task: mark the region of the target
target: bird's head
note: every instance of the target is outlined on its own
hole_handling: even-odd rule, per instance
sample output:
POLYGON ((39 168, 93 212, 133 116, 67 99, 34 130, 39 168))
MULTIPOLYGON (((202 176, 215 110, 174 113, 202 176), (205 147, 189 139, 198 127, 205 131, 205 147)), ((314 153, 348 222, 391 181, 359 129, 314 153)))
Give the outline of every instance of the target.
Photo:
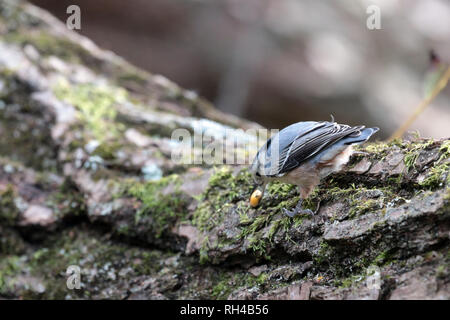
POLYGON ((255 187, 258 187, 263 185, 264 183, 264 179, 260 172, 260 161, 258 156, 257 154, 249 168, 249 171, 252 175, 254 181, 255 187))

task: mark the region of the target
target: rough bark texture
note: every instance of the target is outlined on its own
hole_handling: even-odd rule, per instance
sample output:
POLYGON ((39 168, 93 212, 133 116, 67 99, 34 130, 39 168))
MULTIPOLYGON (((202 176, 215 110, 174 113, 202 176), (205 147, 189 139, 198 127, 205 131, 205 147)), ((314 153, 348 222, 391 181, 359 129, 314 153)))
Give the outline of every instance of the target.
MULTIPOLYGON (((111 53, 100 50, 89 40, 69 31, 52 16, 28 4, 1 0, 0 8, 0 298, 31 298, 224 299, 450 299, 449 273, 450 195, 449 182, 450 140, 435 141, 413 137, 389 144, 371 143, 360 149, 367 154, 355 156, 344 170, 325 180, 307 201, 307 206, 320 209, 315 216, 285 217, 280 208, 291 208, 299 200, 295 187, 276 183, 270 185, 259 208, 249 208, 248 200, 253 186, 246 166, 226 166, 178 165, 170 160, 172 149, 181 147, 169 139, 173 128, 210 130, 218 140, 228 128, 259 128, 255 124, 221 113, 191 92, 183 90, 163 77, 142 72, 111 53), (66 287, 66 268, 77 264, 81 269, 81 290, 71 290, 66 287)), ((240 132, 239 142, 255 138, 240 132)))

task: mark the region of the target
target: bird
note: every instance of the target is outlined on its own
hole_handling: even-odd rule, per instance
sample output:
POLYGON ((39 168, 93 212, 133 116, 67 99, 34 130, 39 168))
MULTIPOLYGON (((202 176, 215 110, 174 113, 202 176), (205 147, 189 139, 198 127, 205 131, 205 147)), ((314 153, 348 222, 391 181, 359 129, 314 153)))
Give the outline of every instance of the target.
POLYGON ((282 209, 285 214, 292 217, 298 214, 314 214, 312 210, 302 208, 302 203, 312 192, 322 179, 334 172, 339 171, 347 163, 354 152, 353 145, 361 144, 365 142, 380 129, 376 127, 367 128, 363 125, 353 126, 335 123, 333 116, 331 121, 305 121, 292 124, 286 127, 267 140, 257 153, 249 169, 256 185, 255 195, 251 197, 250 202, 253 207, 257 206, 263 195, 266 185, 271 181, 275 180, 298 186, 300 199, 293 210, 282 209), (262 188, 262 192, 256 192, 257 188, 262 188))

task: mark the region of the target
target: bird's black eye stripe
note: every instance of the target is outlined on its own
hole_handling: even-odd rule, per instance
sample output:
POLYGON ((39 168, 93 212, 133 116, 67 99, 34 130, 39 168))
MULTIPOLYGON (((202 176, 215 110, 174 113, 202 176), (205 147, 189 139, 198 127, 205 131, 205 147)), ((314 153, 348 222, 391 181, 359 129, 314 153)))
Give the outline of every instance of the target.
POLYGON ((262 176, 257 172, 256 175, 258 177, 262 176))

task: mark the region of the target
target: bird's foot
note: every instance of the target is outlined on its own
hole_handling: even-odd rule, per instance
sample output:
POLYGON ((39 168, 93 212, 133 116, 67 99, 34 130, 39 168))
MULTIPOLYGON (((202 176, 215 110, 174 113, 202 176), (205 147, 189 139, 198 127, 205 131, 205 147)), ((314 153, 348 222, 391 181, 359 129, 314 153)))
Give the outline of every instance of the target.
POLYGON ((295 208, 291 210, 286 210, 288 209, 283 208, 283 211, 287 216, 292 217, 293 217, 299 214, 314 215, 317 211, 317 210, 313 212, 312 210, 308 209, 303 209, 302 206, 303 199, 300 199, 295 208))
POLYGON ((283 211, 287 216, 292 217, 293 217, 300 214, 314 215, 314 212, 312 210, 308 209, 302 209, 298 210, 295 208, 292 210, 288 210, 284 208, 283 207, 283 211))

